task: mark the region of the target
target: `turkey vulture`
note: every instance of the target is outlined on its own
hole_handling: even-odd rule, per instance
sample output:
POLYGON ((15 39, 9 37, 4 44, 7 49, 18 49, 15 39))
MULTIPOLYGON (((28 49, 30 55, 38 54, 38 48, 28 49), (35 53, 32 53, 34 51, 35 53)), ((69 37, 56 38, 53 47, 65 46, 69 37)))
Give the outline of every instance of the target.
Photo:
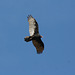
POLYGON ((42 37, 39 33, 38 24, 34 18, 30 15, 28 15, 27 19, 28 17, 29 26, 29 30, 30 36, 27 36, 23 39, 27 42, 32 41, 32 42, 36 49, 38 54, 42 53, 44 49, 44 45, 42 41, 41 40, 42 37))

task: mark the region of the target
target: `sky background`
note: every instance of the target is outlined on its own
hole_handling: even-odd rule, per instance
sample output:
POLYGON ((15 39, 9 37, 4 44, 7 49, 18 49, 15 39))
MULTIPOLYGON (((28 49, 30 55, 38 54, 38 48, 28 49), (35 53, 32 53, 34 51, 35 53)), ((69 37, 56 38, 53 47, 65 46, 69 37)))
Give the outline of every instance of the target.
POLYGON ((0 75, 75 75, 75 0, 0 0, 0 75), (27 18, 28 14, 29 16, 30 14, 35 18, 39 25, 39 30, 41 35, 43 36, 42 41, 44 42, 45 48, 42 54, 37 54, 36 50, 32 43, 33 42, 30 42, 28 43, 24 41, 24 37, 27 36, 29 36, 29 26, 27 18))

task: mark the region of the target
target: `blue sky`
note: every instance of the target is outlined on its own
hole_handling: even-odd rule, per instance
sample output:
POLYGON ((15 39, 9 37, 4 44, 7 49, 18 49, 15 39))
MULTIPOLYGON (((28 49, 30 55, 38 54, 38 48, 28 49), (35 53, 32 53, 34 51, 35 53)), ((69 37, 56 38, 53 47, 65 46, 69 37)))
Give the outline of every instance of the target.
POLYGON ((0 75, 75 75, 75 0, 0 0, 0 75), (24 41, 24 37, 27 36, 29 36, 29 27, 27 19, 27 16, 30 14, 35 18, 39 25, 39 30, 41 35, 43 36, 42 41, 44 42, 45 46, 44 52, 42 54, 38 54, 37 55, 36 50, 33 45, 32 42, 27 43, 24 41))

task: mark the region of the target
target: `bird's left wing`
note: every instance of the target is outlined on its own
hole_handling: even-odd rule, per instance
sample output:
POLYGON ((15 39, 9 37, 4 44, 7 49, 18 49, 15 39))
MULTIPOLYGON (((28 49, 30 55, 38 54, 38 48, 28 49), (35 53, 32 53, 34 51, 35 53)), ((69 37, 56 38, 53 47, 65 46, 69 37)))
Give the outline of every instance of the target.
POLYGON ((38 26, 38 24, 34 18, 30 15, 28 17, 29 27, 29 31, 31 37, 33 35, 39 33, 38 26))

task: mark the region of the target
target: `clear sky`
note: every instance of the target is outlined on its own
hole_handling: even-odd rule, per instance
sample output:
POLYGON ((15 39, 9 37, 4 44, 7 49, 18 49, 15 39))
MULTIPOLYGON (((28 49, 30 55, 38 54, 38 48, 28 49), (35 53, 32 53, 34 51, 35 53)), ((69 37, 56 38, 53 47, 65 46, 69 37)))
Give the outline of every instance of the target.
POLYGON ((0 0, 0 75, 75 75, 75 0, 0 0), (29 36, 29 26, 27 18, 27 16, 30 14, 35 18, 39 25, 39 30, 41 35, 43 36, 42 41, 44 42, 45 46, 45 48, 42 54, 37 54, 36 51, 35 47, 33 46, 32 42, 27 43, 24 41, 24 37, 27 36, 29 36))

